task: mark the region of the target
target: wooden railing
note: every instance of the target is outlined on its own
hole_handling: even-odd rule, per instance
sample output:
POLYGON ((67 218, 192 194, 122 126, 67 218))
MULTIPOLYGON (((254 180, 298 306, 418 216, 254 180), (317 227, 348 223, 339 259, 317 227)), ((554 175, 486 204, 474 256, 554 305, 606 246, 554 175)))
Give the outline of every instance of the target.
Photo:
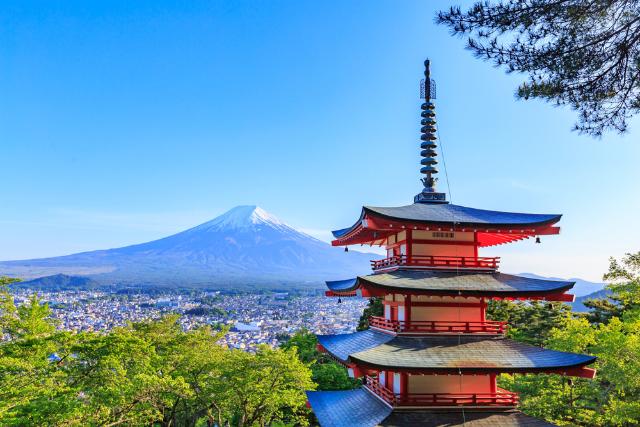
POLYGON ((373 316, 369 316, 369 323, 370 327, 381 329, 397 333, 471 333, 504 334, 506 331, 506 322, 497 321, 405 321, 389 320, 383 317, 373 316))
POLYGON ((510 407, 517 406, 519 402, 519 398, 518 394, 502 390, 495 393, 412 393, 405 396, 396 396, 396 406, 495 406, 510 407))
POLYGON ((398 255, 379 260, 372 260, 371 264, 373 271, 400 266, 406 266, 429 267, 439 268, 462 269, 491 270, 495 270, 498 268, 500 257, 473 257, 451 256, 411 255, 411 257, 404 255, 398 255))
POLYGON ((419 393, 395 394, 384 386, 379 383, 378 379, 369 376, 365 376, 364 381, 364 386, 392 406, 447 406, 451 407, 458 406, 475 406, 510 407, 517 406, 519 402, 519 394, 498 388, 495 393, 419 393))
POLYGON ((363 385, 373 393, 375 394, 394 407, 396 404, 396 397, 394 393, 383 385, 379 383, 378 379, 369 376, 365 376, 363 385))

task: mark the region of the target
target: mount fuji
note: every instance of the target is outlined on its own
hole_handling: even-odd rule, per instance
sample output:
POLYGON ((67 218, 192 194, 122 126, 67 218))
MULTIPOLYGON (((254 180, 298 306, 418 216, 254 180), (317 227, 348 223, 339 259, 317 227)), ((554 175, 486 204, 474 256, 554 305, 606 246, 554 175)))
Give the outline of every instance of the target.
POLYGON ((295 229, 257 206, 238 206, 212 220, 182 232, 155 241, 119 248, 87 252, 51 258, 0 262, 0 274, 29 278, 60 274, 86 276, 99 283, 110 284, 172 286, 204 286, 222 289, 239 288, 246 290, 255 286, 277 288, 281 285, 301 287, 314 287, 326 280, 348 278, 369 271, 369 260, 378 256, 354 251, 345 252, 295 229))

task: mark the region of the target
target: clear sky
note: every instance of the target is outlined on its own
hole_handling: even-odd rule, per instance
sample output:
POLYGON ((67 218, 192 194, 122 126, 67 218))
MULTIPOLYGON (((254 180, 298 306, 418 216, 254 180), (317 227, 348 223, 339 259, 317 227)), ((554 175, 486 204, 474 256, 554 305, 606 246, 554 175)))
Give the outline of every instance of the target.
POLYGON ((610 134, 598 140, 571 132, 574 112, 539 102, 515 101, 513 93, 522 76, 508 75, 464 51, 464 41, 450 36, 447 29, 433 24, 435 11, 452 3, 443 1, 143 1, 4 1, 0 5, 0 260, 62 255, 79 251, 114 247, 155 239, 206 221, 238 204, 256 204, 293 225, 324 238, 327 230, 351 226, 363 204, 385 206, 408 204, 419 190, 419 112, 418 85, 425 57, 430 57, 437 86, 437 120, 445 151, 453 203, 480 208, 541 213, 564 213, 561 236, 544 237, 541 246, 530 241, 484 250, 482 254, 503 256, 503 271, 599 280, 611 256, 639 250, 640 120, 633 120, 626 136, 610 134))

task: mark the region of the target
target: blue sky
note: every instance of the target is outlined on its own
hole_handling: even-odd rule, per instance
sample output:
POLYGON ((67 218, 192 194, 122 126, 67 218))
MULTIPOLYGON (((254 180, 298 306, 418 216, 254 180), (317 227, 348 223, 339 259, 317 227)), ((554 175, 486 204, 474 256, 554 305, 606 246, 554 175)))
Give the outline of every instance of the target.
POLYGON ((513 93, 522 76, 505 74, 464 51, 464 42, 432 23, 435 12, 450 2, 404 1, 106 1, 4 1, 0 6, 0 207, 0 260, 60 255, 86 250, 114 247, 158 238, 205 221, 239 204, 256 204, 293 225, 322 237, 328 230, 352 225, 362 204, 385 206, 408 204, 419 190, 419 111, 418 86, 424 58, 429 56, 437 86, 437 120, 445 151, 453 203, 498 210, 564 214, 562 235, 544 238, 542 246, 527 242, 483 250, 483 254, 503 256, 503 270, 598 280, 606 269, 608 256, 639 250, 640 232, 635 224, 640 208, 637 186, 640 181, 640 120, 632 120, 628 135, 609 134, 598 140, 571 132, 574 112, 535 101, 515 101, 513 93))

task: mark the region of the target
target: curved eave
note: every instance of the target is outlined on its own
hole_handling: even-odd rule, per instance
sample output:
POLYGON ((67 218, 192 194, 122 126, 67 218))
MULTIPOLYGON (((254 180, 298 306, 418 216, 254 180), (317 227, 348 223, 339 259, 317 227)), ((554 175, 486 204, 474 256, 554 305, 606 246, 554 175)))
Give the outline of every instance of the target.
POLYGON ((367 330, 350 334, 320 335, 318 339, 322 349, 336 359, 346 365, 355 365, 363 369, 384 370, 390 369, 410 373, 474 374, 481 373, 525 373, 544 372, 589 377, 593 377, 595 371, 583 368, 596 361, 596 357, 586 355, 550 350, 502 338, 489 338, 470 335, 429 336, 419 337, 398 337, 371 330, 367 330))
POLYGON ((466 273, 454 272, 399 269, 393 272, 376 274, 338 281, 326 282, 328 289, 327 296, 355 296, 359 294, 366 297, 383 295, 387 293, 397 293, 418 295, 505 298, 540 299, 569 302, 573 301, 573 296, 565 293, 574 286, 575 282, 537 279, 499 273, 466 273))
POLYGON ((558 366, 536 367, 489 366, 448 367, 440 368, 421 366, 423 367, 409 367, 396 363, 374 363, 359 359, 358 356, 350 356, 348 363, 357 365, 360 369, 382 370, 395 370, 399 372, 414 374, 429 374, 458 375, 463 374, 472 375, 510 373, 519 373, 523 374, 530 373, 544 373, 591 378, 595 378, 595 371, 586 367, 595 362, 598 358, 591 356, 589 359, 579 363, 558 366))
POLYGON ((334 281, 325 281, 326 285, 329 290, 326 293, 327 296, 331 296, 348 297, 356 296, 356 291, 358 288, 357 278, 350 279, 334 281))
POLYGON ((356 289, 352 292, 357 292, 357 288, 364 288, 372 290, 372 294, 377 294, 376 289, 385 293, 396 293, 416 295, 449 296, 477 297, 498 298, 516 298, 514 299, 522 298, 539 297, 544 299, 545 296, 555 296, 563 294, 572 288, 573 284, 565 286, 552 290, 520 290, 516 291, 480 290, 452 289, 430 289, 410 288, 398 286, 392 286, 376 284, 366 280, 365 278, 359 277, 356 289))
MULTIPOLYGON (((456 209, 462 212, 473 212, 458 218, 455 213, 445 220, 446 214, 439 213, 431 219, 417 215, 403 217, 399 215, 391 215, 385 212, 407 208, 414 205, 397 208, 379 208, 364 206, 358 220, 349 228, 333 231, 334 240, 331 245, 338 246, 354 244, 382 244, 388 235, 407 229, 418 229, 448 231, 473 231, 478 233, 478 242, 481 247, 492 246, 509 243, 538 235, 559 234, 559 228, 552 225, 561 220, 562 215, 558 214, 547 215, 539 214, 527 214, 482 210, 454 205, 436 205, 428 205, 432 208, 437 206, 444 207, 439 209, 456 209), (482 221, 475 219, 482 216, 489 218, 482 221), (491 221, 492 215, 500 220, 491 221), (509 217, 518 220, 505 221, 509 217)), ((413 204, 421 206, 425 204, 413 204)))
POLYGON ((456 205, 446 205, 438 204, 432 206, 443 209, 456 208, 464 215, 464 211, 476 213, 478 217, 483 215, 489 218, 493 217, 499 217, 510 216, 521 219, 517 221, 493 220, 468 220, 455 213, 446 219, 429 219, 416 216, 411 217, 395 215, 388 213, 405 208, 409 208, 415 206, 424 206, 424 204, 415 204, 404 207, 396 208, 381 208, 368 206, 364 206, 361 217, 368 215, 390 220, 401 221, 407 221, 412 223, 436 225, 443 224, 450 224, 454 222, 461 227, 481 229, 511 229, 516 230, 520 229, 537 228, 549 226, 559 222, 562 216, 561 214, 531 214, 507 212, 485 210, 472 208, 456 205))

